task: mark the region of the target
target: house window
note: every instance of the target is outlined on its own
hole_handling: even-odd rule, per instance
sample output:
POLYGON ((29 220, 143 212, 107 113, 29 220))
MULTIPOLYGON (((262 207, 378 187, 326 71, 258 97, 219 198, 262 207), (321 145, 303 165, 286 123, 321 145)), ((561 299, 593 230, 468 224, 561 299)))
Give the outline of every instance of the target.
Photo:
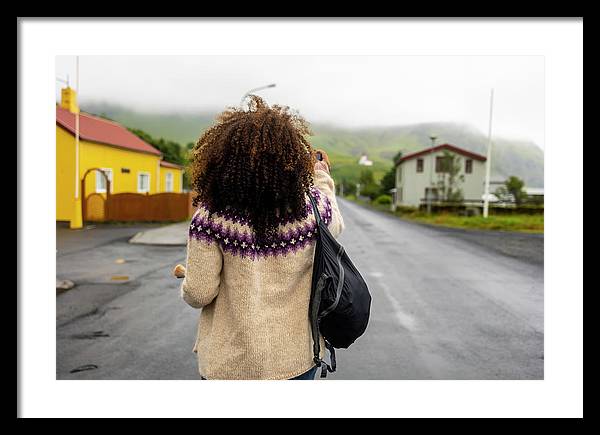
POLYGON ((438 189, 436 188, 430 188, 426 187, 425 190, 425 200, 429 200, 430 199, 433 201, 437 201, 439 200, 439 196, 438 189))
POLYGON ((138 175, 138 193, 145 193, 149 192, 150 180, 150 174, 147 172, 139 172, 138 175))
MULTIPOLYGON (((95 171, 96 175, 96 189, 95 189, 97 193, 106 193, 107 186, 106 185, 106 179, 103 174, 99 171, 95 171)), ((100 168, 106 175, 110 181, 111 187, 111 193, 114 191, 113 172, 111 168, 100 168)))
POLYGON ((472 173, 473 167, 473 160, 471 159, 466 159, 465 162, 465 173, 470 174, 472 173))
POLYGON ((166 192, 173 192, 173 173, 169 172, 167 172, 166 175, 165 184, 165 188, 166 192))
POLYGON ((436 157, 435 165, 435 169, 436 173, 448 173, 450 168, 451 160, 451 159, 445 156, 440 156, 436 157))
POLYGON ((417 173, 422 173, 424 169, 424 160, 422 159, 417 159, 417 163, 416 170, 417 173))

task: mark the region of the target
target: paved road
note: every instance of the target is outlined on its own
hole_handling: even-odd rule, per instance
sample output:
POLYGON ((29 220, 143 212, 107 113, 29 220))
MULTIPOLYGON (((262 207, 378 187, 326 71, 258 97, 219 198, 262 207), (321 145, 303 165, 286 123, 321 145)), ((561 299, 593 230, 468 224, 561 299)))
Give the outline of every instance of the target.
MULTIPOLYGON (((507 255, 500 250, 489 247, 488 237, 482 234, 481 243, 474 243, 474 234, 434 228, 399 220, 392 216, 372 211, 344 201, 342 207, 348 231, 342 234, 340 241, 347 247, 351 257, 369 284, 373 296, 372 319, 365 335, 347 351, 339 353, 339 379, 543 379, 543 266, 537 261, 539 254, 531 261, 524 261, 521 251, 507 255)), ((531 237, 531 243, 542 250, 538 237, 531 237)), ((524 236, 516 235, 515 239, 522 240, 524 236)))
MULTIPOLYGON (((411 223, 339 200, 347 227, 340 240, 370 286, 373 297, 371 321, 365 334, 350 349, 338 351, 338 372, 327 379, 543 379, 543 261, 543 238, 506 235, 493 244, 489 236, 439 229, 411 223), (502 248, 510 245, 514 238, 520 246, 531 246, 517 251, 502 248)), ((168 275, 172 266, 184 259, 184 249, 175 247, 153 247, 128 244, 123 235, 115 241, 93 246, 90 236, 77 249, 73 243, 69 252, 58 252, 57 277, 71 279, 78 283, 77 287, 57 297, 57 377, 61 379, 197 379, 196 363, 192 352, 197 312, 181 302, 178 295, 178 283, 168 275), (73 368, 94 363, 96 369, 70 373, 73 368), (120 275, 130 277, 126 282, 115 283, 110 277, 120 275), (126 258, 125 264, 115 264, 117 258, 126 258)), ((131 236, 137 231, 131 226, 131 236)))

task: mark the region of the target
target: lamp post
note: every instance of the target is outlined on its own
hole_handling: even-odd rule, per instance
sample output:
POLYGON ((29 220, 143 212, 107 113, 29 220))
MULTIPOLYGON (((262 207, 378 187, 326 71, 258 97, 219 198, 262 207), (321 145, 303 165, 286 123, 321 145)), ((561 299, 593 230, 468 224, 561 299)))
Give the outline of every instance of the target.
POLYGON ((490 95, 489 125, 488 134, 488 143, 486 165, 485 187, 484 192, 483 218, 488 218, 489 208, 489 187, 490 183, 491 161, 492 135, 492 122, 493 106, 494 90, 492 87, 490 95))
MULTIPOLYGON (((70 229, 79 229, 83 227, 82 204, 82 200, 80 190, 79 170, 80 166, 80 148, 79 144, 80 140, 80 123, 79 106, 77 100, 79 92, 79 56, 75 56, 75 95, 73 96, 74 100, 70 104, 69 110, 75 109, 74 117, 75 115, 75 156, 74 199, 74 205, 73 214, 70 223, 70 229)), ((66 80, 60 77, 56 77, 56 81, 63 83, 69 88, 70 86, 70 80, 68 74, 66 80)))
MULTIPOLYGON (((77 109, 75 115, 75 205, 74 216, 70 223, 70 228, 75 229, 79 229, 83 227, 83 219, 82 202, 84 199, 80 196, 79 185, 80 157, 80 123, 79 104, 77 99, 77 109)), ((79 84, 79 56, 76 56, 76 76, 75 80, 76 84, 76 98, 79 98, 80 85, 79 84)))
POLYGON ((434 151, 435 141, 438 137, 432 134, 429 138, 430 138, 431 142, 431 147, 430 156, 431 160, 430 171, 430 185, 427 191, 427 213, 430 214, 432 206, 432 193, 433 195, 432 189, 433 183, 434 161, 434 151))
POLYGON ((248 96, 254 92, 265 89, 270 88, 276 87, 276 84, 272 83, 274 84, 271 84, 252 89, 246 92, 242 97, 240 101, 240 106, 242 106, 244 102, 244 101, 248 96))

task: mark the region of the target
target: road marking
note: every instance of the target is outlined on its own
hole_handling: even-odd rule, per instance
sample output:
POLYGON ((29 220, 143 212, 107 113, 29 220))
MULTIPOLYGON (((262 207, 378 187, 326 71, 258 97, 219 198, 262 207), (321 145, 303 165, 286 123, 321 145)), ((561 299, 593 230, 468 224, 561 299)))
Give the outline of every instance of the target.
POLYGON ((407 313, 403 310, 401 305, 392 293, 389 287, 385 284, 381 278, 385 275, 379 272, 368 272, 367 274, 376 278, 378 282, 378 287, 382 289, 386 297, 389 301, 394 312, 396 318, 400 326, 410 331, 415 331, 417 328, 417 323, 415 318, 411 315, 407 313))
POLYGON ((376 278, 380 278, 383 277, 383 274, 379 272, 368 272, 367 274, 376 278))

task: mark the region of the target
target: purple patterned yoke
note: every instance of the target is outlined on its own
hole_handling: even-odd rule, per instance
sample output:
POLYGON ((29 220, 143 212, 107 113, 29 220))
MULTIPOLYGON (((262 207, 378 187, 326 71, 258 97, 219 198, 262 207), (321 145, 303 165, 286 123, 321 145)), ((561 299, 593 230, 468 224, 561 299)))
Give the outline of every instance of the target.
MULTIPOLYGON (((208 213, 205 209, 199 208, 192 219, 189 230, 189 237, 209 243, 217 242, 224 252, 254 260, 263 257, 285 255, 302 249, 312 242, 317 230, 310 202, 307 198, 306 210, 304 219, 294 222, 287 219, 282 219, 280 226, 292 224, 291 228, 284 230, 280 228, 277 239, 271 241, 267 244, 257 244, 254 234, 251 230, 246 219, 232 213, 224 212, 208 213), (247 232, 233 226, 235 222, 247 227, 247 232), (213 220, 213 216, 218 217, 218 221, 213 220), (204 215, 199 210, 205 211, 204 215)), ((314 187, 310 191, 317 202, 324 224, 330 224, 332 215, 330 199, 314 187)))

